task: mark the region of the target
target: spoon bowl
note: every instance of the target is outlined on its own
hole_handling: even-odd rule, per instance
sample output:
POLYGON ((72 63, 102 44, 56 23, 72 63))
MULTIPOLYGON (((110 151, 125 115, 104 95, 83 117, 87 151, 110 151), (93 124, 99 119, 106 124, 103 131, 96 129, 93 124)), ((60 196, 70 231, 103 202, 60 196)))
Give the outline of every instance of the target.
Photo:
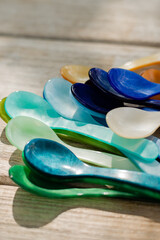
POLYGON ((127 107, 124 107, 120 108, 114 109, 107 114, 106 119, 108 126, 118 135, 125 138, 135 139, 147 137, 154 133, 158 128, 160 124, 159 118, 160 116, 160 112, 150 112, 134 108, 127 107))
POLYGON ((145 79, 141 76, 134 72, 128 70, 117 68, 113 68, 108 72, 109 76, 109 79, 108 79, 111 85, 116 91, 125 96, 131 98, 139 100, 144 100, 149 98, 160 93, 160 85, 155 83, 153 83, 145 79))
MULTIPOLYGON (((44 88, 43 95, 46 100, 53 108, 57 112, 63 117, 71 120, 75 120, 88 123, 97 124, 99 124, 92 117, 92 116, 77 105, 73 100, 71 96, 72 95, 71 90, 71 88, 72 84, 68 82, 61 78, 62 79, 60 79, 55 78, 50 80, 46 83, 44 88)), ((99 113, 99 117, 105 118, 103 114, 100 115, 99 113)), ((95 111, 95 116, 97 116, 97 114, 95 111)))
POLYGON ((74 84, 74 83, 81 82, 79 83, 84 83, 89 79, 88 75, 89 69, 92 67, 81 65, 66 65, 61 68, 60 72, 63 78, 70 82, 74 84))

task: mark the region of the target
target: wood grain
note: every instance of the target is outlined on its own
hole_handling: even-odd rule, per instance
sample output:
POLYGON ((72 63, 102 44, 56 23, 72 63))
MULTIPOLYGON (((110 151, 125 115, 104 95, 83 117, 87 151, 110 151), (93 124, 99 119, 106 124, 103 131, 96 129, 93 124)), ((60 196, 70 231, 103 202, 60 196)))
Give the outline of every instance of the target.
POLYGON ((147 1, 147 5, 144 0, 137 0, 133 1, 129 0, 83 0, 79 1, 71 0, 63 1, 65 0, 32 0, 28 1, 22 0, 6 0, 4 1, 0 1, 0 34, 7 35, 24 36, 28 37, 31 36, 37 38, 46 38, 75 40, 80 41, 100 41, 137 44, 156 45, 160 46, 160 16, 159 18, 160 1, 158 0, 147 1))
POLYGON ((32 195, 19 188, 12 186, 0 186, 0 239, 31 239, 34 237, 35 240, 48 239, 85 239, 83 240, 118 239, 134 239, 138 240, 143 239, 159 239, 160 229, 160 205, 156 203, 130 201, 118 199, 101 198, 67 199, 48 199, 32 195))

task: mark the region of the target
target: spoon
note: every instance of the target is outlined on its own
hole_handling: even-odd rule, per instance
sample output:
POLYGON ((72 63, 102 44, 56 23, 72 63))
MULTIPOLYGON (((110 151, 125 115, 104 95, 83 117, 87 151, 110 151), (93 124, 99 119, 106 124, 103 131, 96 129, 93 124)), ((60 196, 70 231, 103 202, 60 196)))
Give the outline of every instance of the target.
POLYGON ((124 65, 120 66, 120 68, 127 69, 135 72, 139 74, 143 71, 150 68, 159 69, 160 69, 160 51, 159 53, 145 57, 131 61, 125 63, 124 65))
MULTIPOLYGON (((125 96, 116 91, 115 90, 111 85, 109 81, 109 74, 105 71, 101 69, 97 68, 91 68, 89 72, 90 79, 93 85, 100 89, 102 91, 109 96, 110 96, 113 98, 115 98, 126 105, 126 103, 133 106, 135 105, 142 106, 140 107, 146 106, 154 108, 160 108, 160 100, 152 100, 154 99, 144 100, 146 101, 132 99, 125 96)), ((91 85, 91 83, 87 82, 88 83, 91 85)), ((109 73, 111 71, 110 69, 109 73)), ((139 74, 138 76, 140 77, 139 74)), ((125 69, 124 71, 126 71, 125 69)))
MULTIPOLYGON (((71 96, 72 95, 71 90, 71 88, 72 84, 68 82, 63 79, 53 78, 46 83, 44 88, 43 95, 46 100, 55 110, 57 112, 63 117, 68 119, 80 121, 88 123, 98 124, 91 116, 91 115, 79 107, 73 100, 71 96)), ((105 119, 105 115, 100 113, 99 112, 98 117, 105 119)), ((96 115, 97 117, 97 112, 92 111, 92 114, 96 115)))
POLYGON ((67 80, 72 83, 76 83, 79 82, 84 83, 89 79, 88 75, 89 69, 92 67, 81 65, 66 65, 61 68, 60 72, 63 78, 67 80))
POLYGON ((87 110, 88 109, 91 110, 105 114, 110 110, 117 107, 124 106, 123 103, 116 99, 105 94, 104 92, 98 90, 100 89, 96 88, 95 88, 87 84, 78 83, 71 85, 71 91, 73 95, 80 103, 81 104, 85 106, 87 110))
POLYGON ((138 168, 128 159, 124 157, 119 156, 112 154, 97 151, 75 147, 69 145, 64 143, 54 132, 54 131, 45 124, 42 122, 33 118, 22 116, 18 116, 8 122, 6 129, 6 136, 10 143, 16 147, 20 150, 23 151, 25 144, 31 140, 31 139, 38 138, 44 138, 53 140, 62 144, 71 150, 78 158, 87 163, 98 166, 103 167, 117 168, 136 171, 139 171, 139 168, 138 168))
POLYGON ((153 83, 145 79, 141 76, 136 73, 133 72, 128 70, 117 68, 113 68, 108 72, 109 76, 109 81, 112 86, 116 91, 125 96, 131 98, 139 100, 144 100, 149 98, 160 93, 160 85, 155 83, 153 83))
POLYGON ((123 108, 124 107, 120 108, 114 109, 107 114, 106 119, 107 123, 112 130, 117 134, 122 137, 136 139, 146 137, 151 135, 152 134, 159 128, 160 124, 160 119, 159 121, 160 113, 158 112, 149 112, 142 110, 134 108, 127 107, 123 108))
POLYGON ((150 175, 145 173, 123 170, 111 169, 94 167, 87 165, 79 160, 70 150, 61 144, 57 143, 57 142, 45 139, 33 139, 25 146, 24 151, 24 156, 27 162, 27 166, 31 166, 36 172, 45 178, 52 180, 58 179, 58 181, 69 180, 74 178, 75 181, 80 179, 84 181, 96 183, 101 184, 106 184, 114 186, 119 188, 119 190, 130 191, 128 192, 136 191, 139 193, 143 192, 144 195, 151 197, 160 199, 160 178, 156 176, 150 175))
POLYGON ((99 197, 103 196, 108 197, 125 198, 134 199, 138 198, 142 199, 142 196, 135 195, 131 193, 122 192, 115 190, 104 188, 75 188, 69 187, 66 185, 55 183, 44 182, 44 180, 36 177, 34 175, 30 170, 30 169, 25 166, 15 165, 16 166, 12 166, 9 170, 9 175, 12 180, 21 187, 25 190, 33 194, 39 195, 43 197, 54 198, 63 198, 84 197, 99 197))
MULTIPOLYGON (((68 120, 60 117, 44 99, 32 93, 19 91, 20 92, 14 92, 9 95, 6 100, 5 105, 5 109, 7 114, 12 118, 22 115, 25 116, 29 116, 34 118, 40 120, 50 126, 51 128, 56 129, 68 130, 85 136, 90 137, 90 144, 92 144, 92 139, 97 140, 107 145, 103 145, 99 144, 106 149, 111 147, 107 146, 109 145, 116 148, 119 150, 130 159, 133 157, 135 157, 142 161, 152 162, 158 155, 158 149, 155 143, 146 139, 135 140, 122 138, 113 133, 110 129, 105 127, 96 125, 83 123, 81 122, 68 120)), ((111 151, 114 149, 110 149, 111 151)))

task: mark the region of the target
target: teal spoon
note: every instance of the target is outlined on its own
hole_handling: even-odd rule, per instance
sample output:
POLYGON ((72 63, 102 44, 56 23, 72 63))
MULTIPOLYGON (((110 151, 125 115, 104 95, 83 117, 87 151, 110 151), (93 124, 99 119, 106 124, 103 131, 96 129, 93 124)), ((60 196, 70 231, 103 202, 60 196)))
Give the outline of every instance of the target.
POLYGON ((87 165, 79 160, 70 150, 61 144, 51 140, 43 139, 33 139, 25 146, 24 151, 24 158, 25 156, 27 166, 42 177, 50 181, 57 179, 59 181, 81 181, 102 184, 107 184, 119 188, 119 190, 132 192, 135 191, 146 196, 160 199, 160 178, 156 176, 150 175, 145 173, 123 170, 111 169, 94 167, 87 165))
POLYGON ((87 149, 85 149, 74 147, 64 143, 54 132, 49 126, 38 120, 30 117, 22 116, 18 116, 10 120, 7 125, 5 130, 7 139, 9 140, 9 142, 20 150, 23 151, 25 144, 31 140, 31 139, 38 138, 44 138, 53 140, 62 144, 71 150, 78 158, 87 163, 98 166, 102 167, 106 167, 122 169, 138 171, 140 170, 128 159, 124 157, 119 156, 103 152, 96 151, 87 149))
POLYGON ((101 126, 90 124, 83 123, 81 122, 68 120, 63 118, 59 116, 51 106, 42 98, 32 93, 20 91, 16 92, 10 94, 7 98, 5 102, 5 110, 9 117, 13 118, 17 116, 29 116, 38 119, 42 121, 54 129, 60 129, 72 131, 76 133, 81 134, 95 140, 97 140, 110 146, 118 148, 122 153, 132 160, 132 158, 137 159, 141 161, 148 162, 152 162, 158 155, 158 148, 155 143, 146 139, 126 139, 118 136, 112 132, 109 128, 101 126))
POLYGON ((105 188, 76 188, 68 187, 68 185, 47 182, 44 182, 44 180, 36 177, 34 175, 26 166, 15 165, 9 169, 9 175, 12 180, 21 187, 25 190, 33 194, 35 194, 44 197, 52 198, 54 199, 59 198, 90 197, 102 197, 100 196, 109 197, 119 198, 136 199, 142 199, 142 196, 135 195, 130 193, 122 192, 105 188))

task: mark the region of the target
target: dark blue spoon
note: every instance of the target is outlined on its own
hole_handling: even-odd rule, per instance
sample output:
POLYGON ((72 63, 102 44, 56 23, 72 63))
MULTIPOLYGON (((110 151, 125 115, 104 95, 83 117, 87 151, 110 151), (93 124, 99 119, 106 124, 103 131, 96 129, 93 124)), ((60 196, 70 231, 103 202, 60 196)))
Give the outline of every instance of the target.
POLYGON ((124 106, 122 102, 117 99, 110 96, 99 90, 99 89, 87 84, 77 83, 76 83, 71 86, 71 91, 74 97, 82 104, 86 107, 92 110, 105 114, 112 109, 117 107, 121 107, 124 106))
POLYGON ((145 100, 160 93, 160 85, 156 83, 151 82, 147 80, 140 75, 137 74, 137 73, 124 69, 116 68, 112 68, 108 73, 109 77, 108 79, 112 87, 119 93, 127 97, 138 100, 145 100))
MULTIPOLYGON (((148 99, 150 100, 137 100, 130 98, 127 97, 123 95, 118 92, 111 86, 110 81, 110 75, 112 68, 108 73, 105 71, 101 69, 97 68, 91 68, 89 72, 90 81, 87 81, 87 84, 92 85, 102 90, 106 94, 118 99, 123 102, 125 103, 136 104, 134 105, 145 106, 155 108, 159 108, 160 110, 160 100, 148 99)), ((129 70, 125 70, 125 71, 129 71, 130 72, 129 70)))
POLYGON ((82 162, 67 148, 61 144, 58 143, 51 140, 43 139, 33 139, 25 146, 24 151, 24 156, 28 164, 27 165, 33 169, 42 176, 46 177, 51 180, 55 181, 56 178, 60 181, 74 179, 75 181, 78 180, 94 182, 101 184, 108 184, 114 186, 119 187, 119 190, 124 190, 128 192, 136 191, 148 196, 153 197, 158 197, 160 200, 160 178, 156 176, 144 173, 131 171, 112 169, 100 168, 94 167, 87 165, 82 162))

